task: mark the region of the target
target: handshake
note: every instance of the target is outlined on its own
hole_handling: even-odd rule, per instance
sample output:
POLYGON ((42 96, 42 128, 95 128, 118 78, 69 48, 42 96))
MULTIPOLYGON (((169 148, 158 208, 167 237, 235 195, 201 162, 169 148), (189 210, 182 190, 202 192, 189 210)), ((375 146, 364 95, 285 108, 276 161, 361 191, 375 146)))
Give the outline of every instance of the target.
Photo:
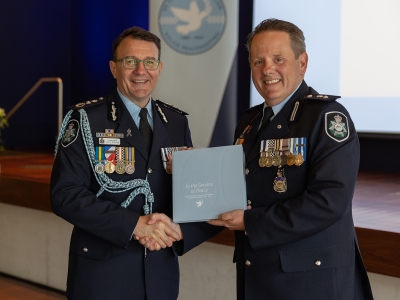
POLYGON ((174 241, 178 241, 183 239, 183 234, 179 224, 174 223, 167 215, 160 213, 153 213, 153 214, 142 216, 140 216, 137 224, 134 230, 133 234, 135 239, 146 248, 152 251, 154 250, 158 251, 162 248, 171 247, 174 241))

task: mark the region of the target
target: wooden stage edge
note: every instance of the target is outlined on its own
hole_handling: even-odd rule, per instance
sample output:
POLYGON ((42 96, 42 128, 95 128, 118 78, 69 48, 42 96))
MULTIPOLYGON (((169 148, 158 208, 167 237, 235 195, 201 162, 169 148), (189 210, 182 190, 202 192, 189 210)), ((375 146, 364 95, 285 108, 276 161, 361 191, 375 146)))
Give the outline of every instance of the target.
MULTIPOLYGON (((389 174, 361 173, 357 180, 356 189, 353 201, 353 214, 355 221, 357 235, 364 262, 368 272, 396 277, 400 277, 400 260, 397 259, 400 252, 400 206, 400 174, 389 174)), ((53 154, 32 154, 16 153, 18 154, 0 152, 0 202, 35 209, 51 212, 49 186, 50 176, 53 160, 53 154)), ((234 233, 226 229, 208 241, 229 246, 234 246, 234 233)))

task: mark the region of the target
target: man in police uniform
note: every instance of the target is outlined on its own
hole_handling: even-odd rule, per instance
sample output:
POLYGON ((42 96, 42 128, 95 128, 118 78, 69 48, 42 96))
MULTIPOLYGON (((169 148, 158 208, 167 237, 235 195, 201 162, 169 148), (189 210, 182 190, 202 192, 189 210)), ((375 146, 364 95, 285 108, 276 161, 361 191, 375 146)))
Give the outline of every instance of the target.
POLYGON ((352 217, 352 200, 359 163, 359 144, 354 126, 346 109, 334 100, 340 97, 319 94, 304 82, 308 60, 302 31, 292 23, 274 19, 269 19, 260 23, 249 36, 247 44, 253 83, 266 102, 249 109, 240 121, 235 132, 236 143, 243 144, 246 157, 246 178, 249 209, 232 211, 220 215, 218 219, 209 222, 214 225, 223 226, 235 231, 235 257, 237 272, 237 299, 256 300, 266 299, 281 300, 300 300, 321 299, 328 300, 373 299, 368 278, 360 254, 352 217))
POLYGON ((111 72, 117 82, 117 89, 105 97, 75 105, 64 120, 57 146, 57 152, 51 179, 51 198, 52 208, 55 213, 74 225, 70 247, 67 293, 68 299, 121 299, 169 300, 178 298, 179 270, 177 255, 181 255, 218 232, 211 225, 204 223, 185 224, 181 226, 173 223, 170 218, 172 211, 172 177, 167 171, 168 164, 162 159, 161 150, 179 147, 192 147, 191 135, 185 113, 160 101, 150 98, 162 69, 160 58, 160 39, 153 34, 140 28, 134 27, 124 31, 113 43, 113 59, 110 63, 111 72), (136 239, 147 237, 154 241, 151 251, 147 251, 136 239))

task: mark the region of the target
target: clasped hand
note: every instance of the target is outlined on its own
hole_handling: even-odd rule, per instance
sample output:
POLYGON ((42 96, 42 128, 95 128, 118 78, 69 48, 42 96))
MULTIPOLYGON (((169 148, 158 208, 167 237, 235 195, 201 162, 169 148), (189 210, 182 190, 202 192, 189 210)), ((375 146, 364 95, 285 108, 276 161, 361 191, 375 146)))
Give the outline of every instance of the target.
POLYGON ((134 238, 140 242, 143 246, 152 251, 154 250, 158 251, 162 248, 171 247, 174 242, 183 239, 183 235, 180 226, 172 221, 169 217, 164 214, 160 213, 155 213, 153 214, 139 217, 139 219, 134 231, 134 238))

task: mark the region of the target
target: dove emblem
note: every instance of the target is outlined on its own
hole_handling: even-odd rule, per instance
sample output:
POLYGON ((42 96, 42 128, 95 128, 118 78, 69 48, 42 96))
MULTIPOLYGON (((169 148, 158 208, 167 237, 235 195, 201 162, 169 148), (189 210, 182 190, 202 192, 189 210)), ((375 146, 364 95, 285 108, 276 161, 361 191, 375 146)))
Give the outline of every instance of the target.
POLYGON ((189 6, 189 10, 179 8, 175 7, 171 7, 171 10, 176 17, 181 21, 185 22, 185 25, 180 25, 176 26, 176 31, 180 33, 185 35, 189 33, 189 32, 193 32, 199 29, 202 23, 204 18, 208 16, 212 12, 212 8, 209 0, 204 0, 205 5, 205 9, 202 11, 200 11, 196 0, 191 1, 189 6))
POLYGON ((165 0, 161 6, 158 22, 161 34, 164 39, 169 46, 176 51, 185 54, 198 54, 209 50, 219 41, 224 31, 226 20, 226 12, 222 0, 165 0))
POLYGON ((196 201, 197 207, 199 207, 203 204, 203 200, 199 200, 201 201, 196 201))

